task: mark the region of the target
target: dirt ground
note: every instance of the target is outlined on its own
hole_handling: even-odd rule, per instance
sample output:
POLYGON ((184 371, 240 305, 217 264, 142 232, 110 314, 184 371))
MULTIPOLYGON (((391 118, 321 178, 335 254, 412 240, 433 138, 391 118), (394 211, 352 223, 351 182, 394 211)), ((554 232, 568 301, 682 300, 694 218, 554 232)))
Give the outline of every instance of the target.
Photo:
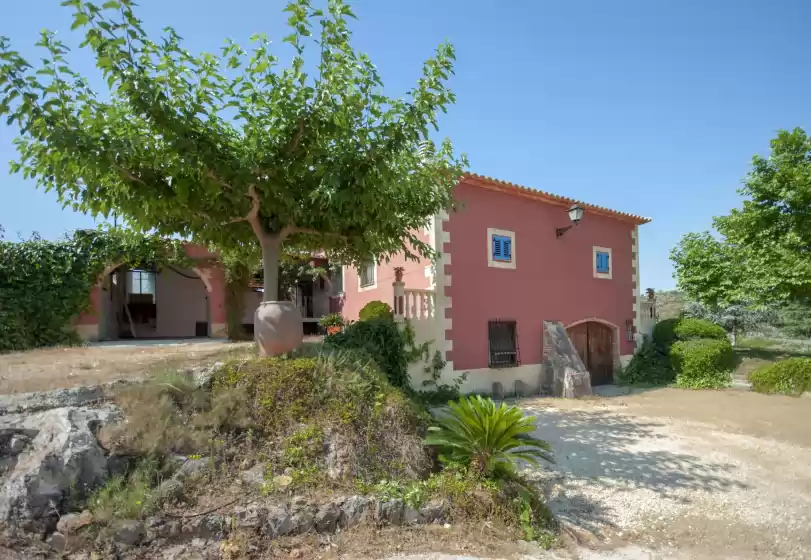
POLYGON ((537 436, 550 441, 556 453, 557 464, 535 474, 546 483, 550 506, 564 522, 569 536, 584 548, 573 553, 575 558, 731 558, 750 559, 809 558, 811 549, 811 398, 791 398, 736 391, 693 391, 662 389, 621 395, 616 388, 612 397, 573 401, 554 399, 523 400, 520 405, 537 417, 537 436))
POLYGON ((81 347, 53 348, 6 354, 0 354, 0 394, 37 391, 103 383, 118 379, 139 377, 170 368, 179 368, 248 355, 254 352, 254 344, 250 342, 235 343, 205 339, 174 341, 132 341, 100 344, 81 347))

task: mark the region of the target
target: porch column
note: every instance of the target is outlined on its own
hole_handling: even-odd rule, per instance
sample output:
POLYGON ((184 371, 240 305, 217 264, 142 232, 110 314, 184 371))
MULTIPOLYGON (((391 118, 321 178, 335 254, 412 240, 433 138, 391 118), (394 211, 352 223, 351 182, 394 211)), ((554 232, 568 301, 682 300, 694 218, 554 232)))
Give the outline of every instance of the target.
POLYGON ((225 276, 224 269, 218 264, 209 264, 196 269, 203 279, 206 286, 208 303, 209 317, 209 336, 213 338, 227 338, 227 326, 225 296, 225 276))
POLYGON ((82 340, 89 341, 96 341, 100 339, 100 318, 102 291, 101 283, 98 283, 91 288, 90 297, 90 303, 88 309, 80 314, 75 321, 75 328, 77 333, 82 340))
POLYGON ((396 281, 392 283, 394 296, 392 308, 395 322, 404 322, 404 306, 405 284, 401 281, 396 281))

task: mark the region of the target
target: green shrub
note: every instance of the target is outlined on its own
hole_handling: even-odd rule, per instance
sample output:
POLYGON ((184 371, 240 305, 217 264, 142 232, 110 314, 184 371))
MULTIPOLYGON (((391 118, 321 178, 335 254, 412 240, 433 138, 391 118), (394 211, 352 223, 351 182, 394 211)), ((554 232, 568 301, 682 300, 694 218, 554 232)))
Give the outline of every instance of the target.
POLYGON ((749 377, 753 390, 762 393, 773 394, 777 393, 794 396, 798 396, 807 391, 811 391, 811 358, 789 358, 762 367, 751 373, 749 377))
POLYGON ((344 326, 346 322, 343 316, 339 313, 330 313, 322 317, 319 321, 319 325, 326 327, 335 326, 340 327, 344 326))
POLYGON ((670 355, 671 362, 676 373, 676 385, 680 387, 697 389, 708 388, 721 388, 727 386, 731 383, 731 372, 734 367, 734 355, 730 343, 726 340, 699 339, 676 342, 671 348, 670 355))
POLYGON ((618 379, 621 384, 638 384, 665 385, 673 382, 676 376, 666 352, 651 341, 646 341, 633 357, 629 363, 619 374, 618 379))
POLYGON ((393 312, 391 307, 387 304, 381 301, 376 300, 368 303, 359 311, 359 321, 366 321, 379 318, 389 319, 393 319, 393 312))
POLYGON ((553 461, 549 443, 529 435, 535 428, 535 417, 525 416, 520 408, 502 403, 499 407, 491 399, 479 396, 461 397, 457 402, 449 401, 450 412, 437 420, 437 425, 429 428, 430 435, 424 443, 437 447, 445 459, 463 464, 476 473, 489 477, 499 478, 514 472, 514 465, 518 458, 535 464, 540 460, 553 461))
POLYGON ((664 349, 669 349, 677 339, 675 332, 675 329, 680 319, 676 318, 661 320, 655 326, 652 333, 652 341, 658 346, 664 349))
POLYGON ((679 319, 673 330, 675 336, 677 340, 709 339, 723 340, 727 339, 725 331, 722 327, 707 320, 689 317, 684 317, 679 319))
POLYGON ((386 376, 393 386, 406 390, 410 390, 408 371, 408 357, 404 338, 397 325, 391 318, 380 317, 352 323, 340 332, 328 337, 324 341, 324 347, 344 350, 359 351, 369 356, 386 376))
POLYGON ((153 488, 158 478, 157 462, 145 460, 140 462, 133 472, 128 476, 117 476, 108 480, 105 485, 97 489, 90 497, 88 501, 88 506, 93 515, 94 522, 105 525, 117 518, 130 519, 143 519, 156 511, 159 504, 159 496, 157 491, 153 488))

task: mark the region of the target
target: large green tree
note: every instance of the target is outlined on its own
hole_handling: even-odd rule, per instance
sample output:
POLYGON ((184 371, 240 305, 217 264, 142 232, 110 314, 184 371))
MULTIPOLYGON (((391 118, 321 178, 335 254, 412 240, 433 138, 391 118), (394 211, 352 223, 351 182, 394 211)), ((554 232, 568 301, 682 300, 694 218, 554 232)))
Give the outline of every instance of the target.
POLYGON ((437 116, 456 100, 445 84, 453 70, 454 49, 443 43, 426 63, 416 86, 402 97, 387 97, 378 71, 367 56, 353 51, 347 18, 355 17, 344 0, 329 0, 326 12, 313 7, 309 0, 297 0, 286 7, 290 34, 282 39, 293 56, 289 65, 281 66, 266 34, 253 35, 249 52, 228 39, 219 54, 187 52, 174 29, 166 28, 162 37, 153 42, 134 13, 131 0, 108 0, 102 7, 80 0, 62 2, 73 11, 73 29, 83 31, 82 47, 91 50, 110 90, 99 95, 68 63, 69 48, 51 32, 43 31, 38 43, 45 55, 35 68, 10 47, 9 39, 0 38, 0 113, 19 126, 20 135, 15 141, 20 157, 11 169, 35 178, 40 186, 55 191, 64 204, 96 216, 117 212, 134 229, 181 236, 229 250, 261 245, 265 276, 265 298, 272 301, 277 293, 280 251, 322 248, 345 263, 356 263, 402 251, 409 258, 434 257, 433 249, 413 235, 436 213, 452 205, 451 191, 467 163, 455 155, 448 139, 436 146, 429 137, 429 129, 437 127, 437 116))
POLYGON ((719 238, 708 233, 686 234, 671 254, 679 287, 691 298, 711 306, 745 303, 762 304, 808 298, 811 294, 811 140, 801 128, 781 132, 771 141, 770 157, 754 156, 752 169, 738 192, 745 197, 741 208, 732 210, 728 216, 716 217, 713 222, 719 238))

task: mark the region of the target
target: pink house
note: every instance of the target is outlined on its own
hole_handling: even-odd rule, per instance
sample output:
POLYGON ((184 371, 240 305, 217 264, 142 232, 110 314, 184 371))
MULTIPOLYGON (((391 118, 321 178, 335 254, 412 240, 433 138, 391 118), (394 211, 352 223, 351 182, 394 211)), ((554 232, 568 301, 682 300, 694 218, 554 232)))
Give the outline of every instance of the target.
MULTIPOLYGON (((459 210, 434 218, 428 228, 418 233, 442 255, 436 263, 406 261, 400 256, 381 263, 371 262, 360 270, 343 267, 344 316, 356 320, 359 311, 368 301, 379 300, 393 304, 396 290, 404 296, 403 316, 413 324, 419 340, 428 342, 447 362, 440 378, 447 383, 467 372, 463 390, 490 392, 495 381, 501 383, 505 391, 512 392, 518 379, 539 391, 551 382, 544 370, 543 321, 561 321, 591 374, 592 384, 611 383, 616 370, 634 354, 637 328, 642 322, 639 303, 638 226, 651 221, 646 218, 595 206, 471 173, 461 180, 454 191, 459 210), (575 226, 558 235, 558 230, 572 225, 567 211, 575 204, 584 209, 584 216, 575 226), (394 267, 404 267, 403 285, 394 284, 394 267)), ((411 370, 413 384, 421 385, 425 376, 423 363, 411 370)))

